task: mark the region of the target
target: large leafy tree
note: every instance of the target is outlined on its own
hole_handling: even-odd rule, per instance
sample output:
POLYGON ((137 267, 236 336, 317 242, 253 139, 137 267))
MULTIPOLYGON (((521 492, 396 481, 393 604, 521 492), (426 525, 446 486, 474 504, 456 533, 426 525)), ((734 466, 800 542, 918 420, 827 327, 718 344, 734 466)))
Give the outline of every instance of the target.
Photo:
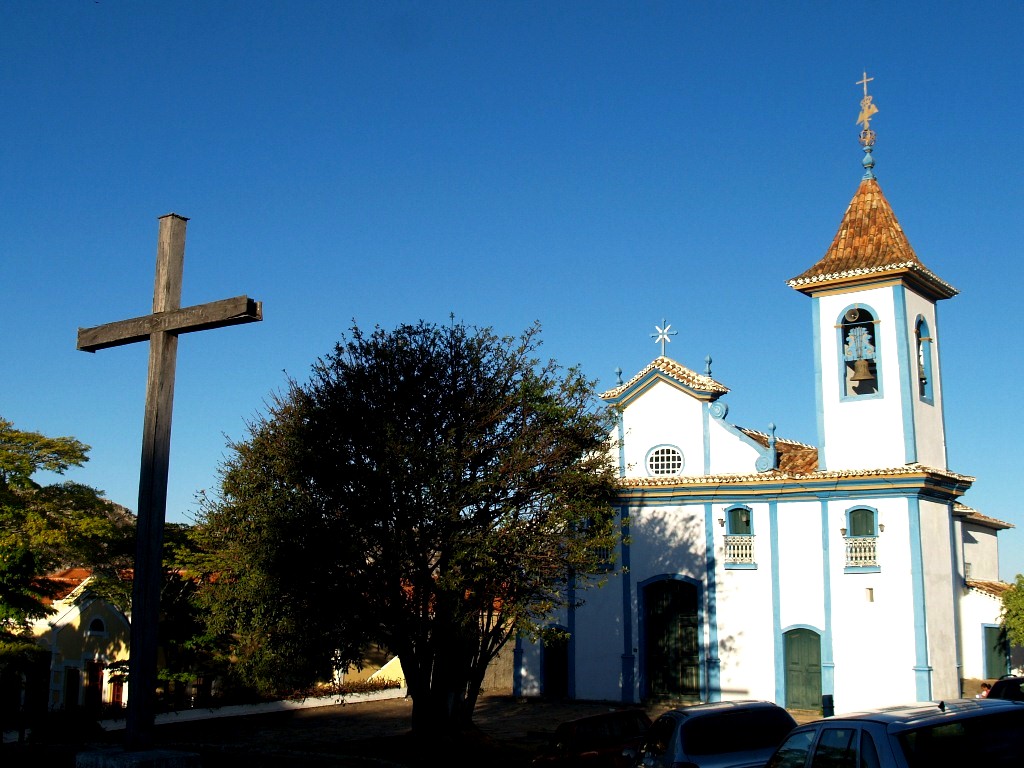
POLYGON ((1017 574, 1014 585, 1002 595, 1002 627, 1007 639, 1012 646, 1024 646, 1024 575, 1017 574))
POLYGON ((605 446, 613 415, 597 404, 592 383, 578 371, 538 360, 539 325, 516 337, 498 337, 491 330, 421 323, 365 333, 357 327, 314 366, 309 383, 290 382, 286 393, 275 395, 223 466, 220 494, 203 508, 198 527, 208 559, 205 598, 219 630, 235 633, 237 658, 257 677, 308 683, 338 666, 358 662, 368 642, 376 642, 400 657, 413 705, 412 733, 444 734, 468 728, 487 667, 512 635, 539 631, 553 608, 566 602, 570 580, 579 587, 598 584, 618 533, 613 512, 615 475, 605 446))
POLYGON ((103 498, 102 492, 79 483, 67 482, 42 485, 33 477, 43 471, 60 474, 87 461, 88 446, 71 437, 48 437, 39 433, 16 429, 12 422, 0 417, 0 631, 14 636, 24 630, 32 620, 46 615, 45 599, 51 592, 44 575, 58 569, 82 565, 109 573, 126 563, 125 558, 130 551, 134 523, 128 511, 103 498))

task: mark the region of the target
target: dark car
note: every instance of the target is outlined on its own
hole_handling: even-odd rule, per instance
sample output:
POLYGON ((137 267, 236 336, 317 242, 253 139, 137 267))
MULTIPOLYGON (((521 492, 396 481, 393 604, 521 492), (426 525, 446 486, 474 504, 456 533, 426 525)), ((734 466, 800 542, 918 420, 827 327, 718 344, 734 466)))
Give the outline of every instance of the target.
POLYGON ((644 710, 626 708, 584 717, 560 723, 546 746, 532 761, 533 766, 548 768, 566 768, 570 766, 585 766, 589 768, 621 768, 629 765, 629 761, 624 755, 624 750, 636 750, 651 725, 651 720, 644 710))
POLYGON ((633 765, 641 768, 760 768, 797 723, 787 710, 770 701, 740 700, 695 705, 671 710, 658 717, 652 725, 633 765))
POLYGON ((999 700, 956 699, 947 702, 921 703, 831 717, 800 726, 792 731, 768 762, 766 768, 809 768, 813 766, 848 766, 852 768, 935 768, 941 766, 983 766, 987 768, 1020 768, 1024 763, 1024 703, 999 700))
POLYGON ((1010 676, 1006 676, 994 682, 986 698, 1011 700, 1012 701, 1024 701, 1024 677, 1010 676))

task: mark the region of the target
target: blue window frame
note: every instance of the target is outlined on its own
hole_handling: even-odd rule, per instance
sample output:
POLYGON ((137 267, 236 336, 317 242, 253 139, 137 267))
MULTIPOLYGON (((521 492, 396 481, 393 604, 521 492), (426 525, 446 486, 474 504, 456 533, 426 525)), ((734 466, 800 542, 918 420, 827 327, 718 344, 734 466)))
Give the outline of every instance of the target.
POLYGON ((864 572, 878 572, 880 568, 878 557, 878 532, 882 528, 878 523, 878 511, 869 507, 854 507, 846 511, 846 525, 841 532, 844 538, 845 548, 845 573, 864 572))
POLYGON ((839 336, 840 368, 843 398, 859 398, 879 395, 880 389, 879 351, 877 334, 878 322, 873 312, 865 307, 858 304, 845 308, 836 325, 839 336))
POLYGON ((748 506, 738 505, 725 510, 725 515, 722 522, 726 527, 726 532, 724 544, 724 563, 726 569, 757 569, 756 561, 753 530, 753 516, 752 511, 748 506))
POLYGON ((917 358, 917 372, 918 394, 921 399, 931 403, 933 399, 932 347, 933 342, 927 322, 923 317, 919 316, 917 320, 915 330, 917 358))

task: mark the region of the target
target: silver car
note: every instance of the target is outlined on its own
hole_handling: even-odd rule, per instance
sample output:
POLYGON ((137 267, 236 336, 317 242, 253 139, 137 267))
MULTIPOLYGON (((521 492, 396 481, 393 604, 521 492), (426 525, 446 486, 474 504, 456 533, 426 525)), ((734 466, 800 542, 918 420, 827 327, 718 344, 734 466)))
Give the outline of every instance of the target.
POLYGON ((767 763, 767 768, 807 768, 821 766, 841 768, 932 768, 944 766, 965 766, 983 768, 1020 768, 1024 763, 1024 702, 986 699, 958 699, 945 702, 923 703, 875 710, 827 718, 801 726, 792 731, 767 763))
POLYGON ((652 725, 638 754, 634 756, 636 768, 761 768, 786 736, 797 725, 793 717, 782 707, 768 701, 740 700, 695 705, 671 710, 660 715, 652 725))

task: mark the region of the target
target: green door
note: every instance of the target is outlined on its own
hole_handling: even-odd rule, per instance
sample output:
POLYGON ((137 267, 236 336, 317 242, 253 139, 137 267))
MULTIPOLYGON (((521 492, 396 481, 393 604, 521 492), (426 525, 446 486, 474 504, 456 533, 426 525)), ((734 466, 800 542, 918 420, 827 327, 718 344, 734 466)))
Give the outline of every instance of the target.
POLYGON ((1008 651, 1006 637, 1000 626, 984 626, 985 657, 985 676, 990 679, 999 677, 1008 673, 1008 651))
POLYGON ((684 582, 666 579, 652 584, 644 590, 644 663, 647 681, 647 697, 654 699, 695 699, 700 697, 700 664, 698 594, 696 587, 684 582))
POLYGON ((785 691, 786 709, 819 710, 821 706, 821 659, 820 636, 814 631, 807 629, 795 629, 785 633, 785 691))

